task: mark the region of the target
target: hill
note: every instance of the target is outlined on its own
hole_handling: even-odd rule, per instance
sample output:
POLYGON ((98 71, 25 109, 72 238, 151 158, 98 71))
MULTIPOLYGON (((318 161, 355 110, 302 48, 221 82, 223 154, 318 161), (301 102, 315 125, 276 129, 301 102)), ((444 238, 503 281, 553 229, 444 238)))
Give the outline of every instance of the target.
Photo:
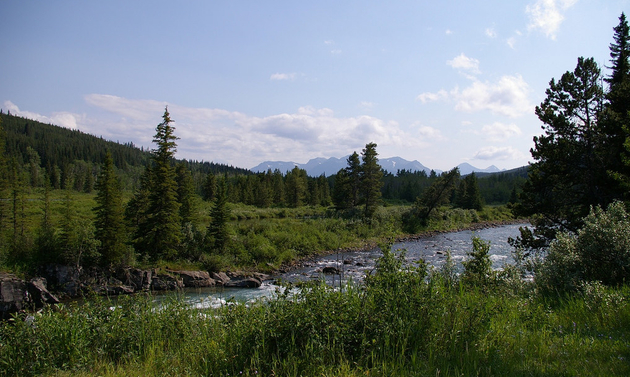
MULTIPOLYGON (((47 177, 54 188, 74 188, 80 190, 90 179, 95 177, 98 167, 103 161, 106 151, 110 151, 126 188, 133 186, 150 157, 150 151, 136 147, 132 142, 122 143, 107 140, 87 133, 8 114, 0 114, 6 137, 6 152, 9 158, 28 171, 32 185, 38 186, 42 184, 44 177, 47 177)), ((210 162, 186 160, 176 160, 188 165, 193 173, 204 175, 208 173, 253 174, 248 170, 210 162)))

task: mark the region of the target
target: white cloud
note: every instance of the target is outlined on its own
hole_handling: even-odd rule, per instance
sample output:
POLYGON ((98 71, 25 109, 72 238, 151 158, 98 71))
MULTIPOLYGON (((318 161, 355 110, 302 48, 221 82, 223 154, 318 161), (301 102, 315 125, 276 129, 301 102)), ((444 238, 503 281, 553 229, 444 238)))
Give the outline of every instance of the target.
POLYGON ((574 5, 578 0, 538 0, 533 4, 527 5, 526 12, 529 16, 528 30, 538 30, 544 33, 550 39, 555 40, 559 28, 564 19, 564 12, 574 5))
POLYGON ((77 129, 79 124, 83 121, 85 117, 81 115, 68 112, 56 112, 49 116, 45 116, 40 114, 27 111, 21 111, 18 106, 9 101, 5 101, 4 106, 11 114, 45 123, 52 124, 71 129, 77 129))
POLYGON ((511 37, 507 39, 506 42, 510 48, 515 49, 516 39, 515 37, 511 37))
POLYGON ((486 36, 490 38, 496 38, 497 36, 497 34, 494 28, 486 28, 485 33, 486 36))
POLYGON ((473 159, 486 160, 517 160, 526 158, 525 154, 520 151, 515 149, 512 147, 500 147, 491 146, 487 147, 483 147, 474 155, 473 159))
POLYGON ((529 86, 520 75, 515 76, 504 76, 496 83, 476 81, 469 87, 457 94, 457 99, 456 110, 468 112, 474 112, 482 110, 488 110, 492 112, 512 117, 516 117, 532 111, 532 106, 528 101, 529 86))
POLYGON ((370 111, 374 108, 375 104, 375 103, 367 101, 363 101, 359 103, 358 107, 366 111, 370 111))
POLYGON ((449 96, 448 92, 444 90, 440 90, 439 92, 433 93, 429 92, 421 93, 416 99, 421 101, 423 103, 438 101, 447 99, 449 96))
POLYGON ((533 110, 533 105, 530 104, 528 96, 530 90, 528 85, 520 75, 513 76, 507 75, 500 78, 498 82, 494 83, 474 80, 470 86, 461 90, 457 87, 449 92, 442 90, 436 93, 422 93, 416 98, 424 103, 432 101, 443 100, 451 100, 455 101, 455 109, 459 111, 470 112, 475 112, 484 110, 488 110, 494 113, 504 115, 511 117, 518 117, 533 110))
POLYGON ((485 137, 487 140, 495 142, 499 141, 503 141, 513 136, 517 136, 522 134, 521 129, 517 125, 513 124, 504 124, 499 122, 495 122, 492 124, 483 126, 481 131, 481 135, 485 137))
POLYGON ((445 139, 440 130, 427 126, 419 126, 418 129, 417 134, 423 139, 427 139, 433 141, 439 140, 443 140, 445 139))
POLYGON ((332 55, 333 54, 335 55, 337 54, 341 54, 342 52, 342 50, 340 49, 334 49, 330 51, 332 55))
POLYGON ((295 80, 296 76, 296 73, 275 73, 270 76, 270 80, 275 81, 279 81, 288 80, 292 81, 295 80))
MULTIPOLYGON (((362 148, 369 142, 376 142, 379 147, 397 149, 426 145, 427 139, 439 136, 439 131, 427 127, 406 132, 396 123, 369 116, 337 117, 331 109, 305 106, 294 112, 261 117, 221 109, 197 108, 168 104, 169 111, 175 122, 176 134, 180 139, 178 143, 178 156, 192 159, 223 162, 242 167, 250 167, 266 160, 281 160, 289 158, 295 161, 306 161, 311 158, 325 156, 343 156, 362 148)), ((149 146, 155 127, 160 121, 166 103, 152 100, 133 100, 109 95, 93 94, 85 98, 89 103, 110 113, 112 117, 108 121, 88 122, 82 127, 84 131, 115 140, 132 141, 138 145, 149 146)))
POLYGON ((447 60, 447 64, 454 68, 458 70, 463 71, 469 72, 475 74, 480 74, 479 65, 479 60, 472 58, 467 57, 463 52, 460 55, 451 60, 447 60))
POLYGON ((446 29, 445 32, 446 35, 452 35, 453 33, 453 31, 449 29, 446 29))

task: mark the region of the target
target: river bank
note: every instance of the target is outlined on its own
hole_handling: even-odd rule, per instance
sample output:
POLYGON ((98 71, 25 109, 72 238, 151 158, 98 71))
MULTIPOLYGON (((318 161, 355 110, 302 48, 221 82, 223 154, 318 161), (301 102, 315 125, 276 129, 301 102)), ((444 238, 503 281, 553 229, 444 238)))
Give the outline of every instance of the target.
MULTIPOLYGON (((143 292, 163 292, 181 290, 185 288, 258 288, 266 281, 291 281, 320 279, 324 275, 333 284, 350 279, 359 280, 373 267, 373 263, 381 255, 369 252, 377 249, 377 241, 365 243, 357 247, 325 251, 309 257, 293 261, 283 265, 269 274, 265 274, 257 271, 227 271, 223 272, 191 271, 164 269, 141 269, 128 267, 111 270, 99 268, 86 268, 52 264, 43 267, 37 277, 30 279, 21 279, 14 275, 3 273, 0 277, 0 317, 5 318, 16 311, 37 309, 43 306, 92 295, 109 296, 127 295, 143 292), (335 254, 335 258, 325 258, 335 254)), ((510 225, 528 224, 526 220, 510 220, 481 222, 455 229, 429 231, 395 238, 394 243, 411 243, 444 234, 465 231, 476 231, 510 225)), ((434 257, 441 258, 443 254, 422 255, 421 257, 430 259, 434 257)))

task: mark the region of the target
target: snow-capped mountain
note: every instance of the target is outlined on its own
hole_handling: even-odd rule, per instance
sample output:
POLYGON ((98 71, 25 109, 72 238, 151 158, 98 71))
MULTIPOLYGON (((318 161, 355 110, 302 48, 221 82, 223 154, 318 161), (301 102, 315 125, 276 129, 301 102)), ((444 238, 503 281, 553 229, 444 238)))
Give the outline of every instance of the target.
MULTIPOLYGON (((305 170, 309 176, 316 177, 323 174, 327 176, 334 175, 341 169, 347 167, 347 160, 348 156, 341 158, 317 158, 309 160, 307 163, 303 164, 293 162, 275 161, 266 161, 250 169, 252 172, 264 172, 269 170, 274 171, 277 169, 283 174, 297 166, 297 167, 305 170)), ((409 161, 399 157, 392 157, 390 158, 379 159, 379 163, 384 170, 392 174, 396 174, 399 170, 418 171, 424 171, 429 175, 432 169, 425 166, 416 160, 409 161)), ((479 169, 467 163, 463 163, 458 166, 461 175, 466 175, 472 172, 486 172, 490 173, 501 171, 497 167, 493 165, 485 169, 479 169)), ((435 170, 439 175, 441 170, 435 170)))

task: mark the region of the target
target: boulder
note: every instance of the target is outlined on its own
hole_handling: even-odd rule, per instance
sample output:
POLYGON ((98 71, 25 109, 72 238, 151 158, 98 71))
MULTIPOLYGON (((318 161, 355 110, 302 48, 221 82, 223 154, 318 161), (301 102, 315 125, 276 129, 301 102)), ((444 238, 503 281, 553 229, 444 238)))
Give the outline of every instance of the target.
POLYGON ((224 284, 225 287, 236 288, 257 288, 262 285, 262 281, 254 277, 247 277, 243 278, 233 278, 228 282, 224 284))
POLYGON ((156 291, 175 290, 180 289, 184 287, 182 279, 169 274, 159 273, 153 277, 151 285, 151 289, 156 291))
POLYGON ((338 268, 330 266, 329 266, 322 268, 322 272, 325 274, 340 274, 340 272, 338 268))
POLYGON ((33 304, 38 308, 42 307, 47 304, 56 304, 60 302, 57 297, 52 294, 47 290, 46 283, 46 279, 42 277, 37 277, 30 280, 27 286, 27 291, 33 304))
POLYGON ((153 276, 153 271, 149 270, 142 270, 135 268, 121 268, 116 271, 116 276, 124 285, 133 287, 135 291, 147 291, 151 289, 152 278, 153 276))
POLYGON ((0 315, 2 319, 6 319, 13 313, 23 309, 25 306, 27 294, 26 287, 26 283, 22 280, 13 275, 9 274, 0 273, 0 315))
POLYGON ((216 286, 216 282, 210 275, 207 271, 168 271, 174 274, 179 275, 182 279, 185 287, 193 287, 195 288, 216 286))
POLYGON ((45 267, 43 273, 51 287, 54 287, 54 291, 62 293, 71 296, 76 296, 80 293, 81 285, 81 272, 78 268, 71 266, 56 264, 51 264, 46 266, 45 267))
POLYGON ((217 285, 223 285, 231 280, 230 277, 228 277, 226 273, 222 272, 212 272, 211 274, 211 278, 215 280, 217 285))

